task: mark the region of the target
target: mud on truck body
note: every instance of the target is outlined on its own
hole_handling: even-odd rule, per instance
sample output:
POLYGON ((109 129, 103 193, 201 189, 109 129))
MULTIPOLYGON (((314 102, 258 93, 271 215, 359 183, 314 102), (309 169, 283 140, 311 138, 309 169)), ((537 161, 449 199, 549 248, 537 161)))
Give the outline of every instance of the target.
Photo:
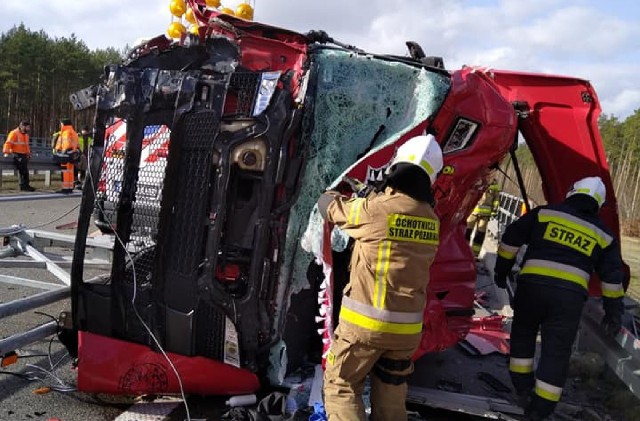
MULTIPOLYGON (((519 132, 530 147, 544 181, 544 193, 549 202, 562 200, 571 182, 583 176, 600 175, 609 191, 601 216, 618 236, 616 203, 596 122, 600 109, 593 86, 576 78, 470 68, 448 71, 437 61, 415 53, 410 57, 371 54, 333 41, 323 31, 303 34, 219 14, 189 1, 200 24, 200 32, 173 43, 162 35, 137 47, 123 64, 107 66, 103 82, 71 96, 76 108, 96 108, 96 134, 89 181, 83 191, 72 270, 72 322, 62 334, 71 354, 78 357, 78 387, 81 391, 115 393, 179 393, 181 385, 163 353, 171 359, 186 393, 233 394, 254 392, 268 376, 285 332, 289 304, 304 287, 319 289, 326 347, 333 328, 342 287, 348 278, 348 240, 322 223, 314 209, 315 200, 328 186, 346 191, 343 175, 372 183, 379 181, 396 148, 414 135, 434 132, 444 151, 444 170, 435 184, 438 216, 441 220, 440 245, 431 273, 422 342, 416 357, 454 345, 466 336, 473 314, 476 267, 472 251, 464 239, 465 221, 488 183, 492 169, 517 146, 519 132), (86 239, 95 219, 116 237, 110 274, 87 280, 83 263, 86 239)), ((314 333, 319 327, 312 320, 305 327, 314 333)))

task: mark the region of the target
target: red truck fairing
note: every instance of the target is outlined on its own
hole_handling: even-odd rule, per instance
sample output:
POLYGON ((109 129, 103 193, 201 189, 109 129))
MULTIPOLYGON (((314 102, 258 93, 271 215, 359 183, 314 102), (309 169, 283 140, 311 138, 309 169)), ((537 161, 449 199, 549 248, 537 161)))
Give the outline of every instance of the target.
MULTIPOLYGON (((616 198, 601 137, 598 128, 598 120, 601 110, 595 89, 588 81, 572 77, 501 71, 491 71, 488 76, 504 98, 518 108, 521 116, 519 128, 533 156, 540 173, 545 198, 550 204, 562 201, 573 182, 581 178, 591 176, 600 176, 606 186, 607 196, 600 212, 601 218, 614 235, 619 238, 620 232, 616 198)), ((600 284, 595 273, 590 284, 590 292, 594 295, 600 295, 600 284)), ((629 283, 628 268, 625 263, 627 275, 625 289, 629 283)))

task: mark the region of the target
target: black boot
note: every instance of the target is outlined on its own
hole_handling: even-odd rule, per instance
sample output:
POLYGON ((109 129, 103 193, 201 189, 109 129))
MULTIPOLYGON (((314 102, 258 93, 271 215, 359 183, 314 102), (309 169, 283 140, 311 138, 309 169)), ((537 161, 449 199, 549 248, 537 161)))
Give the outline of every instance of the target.
POLYGON ((526 419, 530 421, 550 421, 554 420, 554 418, 552 414, 546 415, 541 415, 535 411, 531 411, 529 412, 525 412, 526 419))
POLYGON ((547 400, 540 397, 536 394, 532 394, 530 402, 528 406, 525 410, 525 415, 528 420, 535 421, 550 421, 554 419, 553 415, 557 402, 547 400))
POLYGON ((472 232, 473 232, 473 229, 471 229, 467 228, 465 232, 465 239, 468 241, 470 241, 472 232))
POLYGON ((517 402, 518 406, 522 408, 526 411, 528 408, 531 402, 531 392, 529 391, 519 391, 521 392, 517 392, 517 402))

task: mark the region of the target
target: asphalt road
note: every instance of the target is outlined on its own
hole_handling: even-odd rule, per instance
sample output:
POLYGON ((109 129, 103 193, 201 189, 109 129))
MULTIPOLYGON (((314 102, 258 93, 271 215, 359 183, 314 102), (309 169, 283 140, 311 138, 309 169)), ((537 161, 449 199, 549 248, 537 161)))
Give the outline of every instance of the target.
MULTIPOLYGON (((56 339, 44 340, 19 350, 19 355, 38 355, 33 357, 20 358, 17 363, 0 370, 0 420, 42 420, 57 419, 61 421, 84 420, 111 420, 129 406, 130 402, 123 401, 117 406, 118 401, 102 402, 100 398, 79 393, 65 393, 52 391, 44 394, 33 393, 40 387, 61 384, 38 369, 26 365, 31 364, 50 370, 49 352, 56 369, 56 374, 64 384, 73 385, 75 381, 75 372, 64 347, 56 339), (36 373, 45 380, 28 380, 9 373, 36 373)), ((11 225, 24 224, 29 228, 34 228, 66 234, 74 234, 73 230, 59 230, 55 227, 77 220, 77 207, 81 201, 79 197, 63 197, 59 199, 26 201, 0 201, 0 227, 5 228, 11 225)), ((57 317, 61 311, 69 309, 71 303, 65 300, 31 311, 0 320, 0 335, 4 337, 24 331, 51 320, 51 316, 57 317)), ((62 284, 55 276, 43 269, 10 269, 0 267, 0 274, 41 281, 62 284)), ((0 283, 0 303, 29 296, 43 290, 15 285, 0 283)), ((71 254, 72 248, 54 250, 56 254, 71 254)))

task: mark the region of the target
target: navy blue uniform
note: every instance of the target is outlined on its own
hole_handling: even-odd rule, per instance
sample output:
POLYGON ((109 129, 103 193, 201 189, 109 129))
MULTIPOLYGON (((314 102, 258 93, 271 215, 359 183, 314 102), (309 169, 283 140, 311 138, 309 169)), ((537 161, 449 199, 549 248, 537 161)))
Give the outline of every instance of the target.
POLYGON ((584 195, 575 195, 560 204, 537 207, 506 228, 500 244, 494 273, 498 286, 504 285, 515 260, 516 254, 521 246, 528 245, 517 281, 518 285, 514 302, 514 316, 511 335, 511 356, 509 369, 514 386, 520 395, 533 391, 530 410, 540 416, 551 414, 560 398, 567 374, 572 345, 576 335, 584 302, 588 296, 588 282, 594 270, 599 276, 602 283, 603 303, 607 317, 617 320, 618 326, 623 310, 623 283, 622 261, 618 242, 597 216, 595 201, 584 195), (534 359, 536 339, 539 328, 542 340, 540 360, 534 377, 534 359))

